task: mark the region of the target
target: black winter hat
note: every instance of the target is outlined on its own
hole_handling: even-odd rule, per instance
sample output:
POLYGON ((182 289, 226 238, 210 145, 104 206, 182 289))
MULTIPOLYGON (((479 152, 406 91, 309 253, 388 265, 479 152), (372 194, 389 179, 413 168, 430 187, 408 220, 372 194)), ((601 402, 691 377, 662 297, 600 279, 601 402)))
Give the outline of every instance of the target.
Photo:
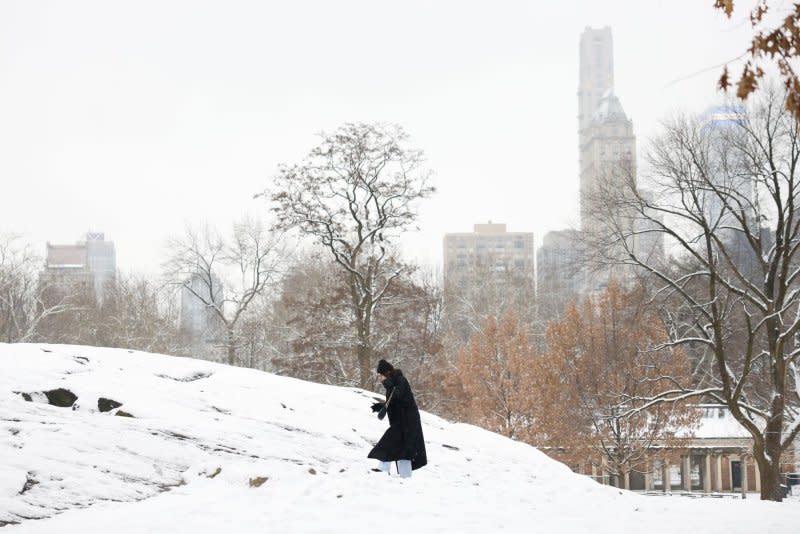
POLYGON ((388 374, 395 369, 390 363, 383 359, 378 362, 377 370, 378 374, 384 375, 388 374))

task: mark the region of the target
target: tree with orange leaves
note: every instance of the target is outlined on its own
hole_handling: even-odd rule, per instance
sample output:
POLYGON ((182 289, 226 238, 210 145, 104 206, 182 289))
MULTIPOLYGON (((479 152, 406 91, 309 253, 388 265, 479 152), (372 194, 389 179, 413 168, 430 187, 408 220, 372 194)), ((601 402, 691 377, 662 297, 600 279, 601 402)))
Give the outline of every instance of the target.
MULTIPOLYGON (((779 75, 786 90, 785 107, 794 117, 796 121, 800 121, 800 73, 797 69, 797 62, 800 55, 800 2, 794 2, 789 6, 779 4, 776 8, 785 12, 777 14, 783 18, 772 23, 767 23, 767 16, 770 11, 770 4, 776 4, 767 0, 758 0, 751 9, 749 19, 755 33, 745 54, 748 58, 736 83, 736 94, 742 101, 757 90, 759 81, 765 77, 764 67, 767 62, 774 62, 779 70, 779 75)), ((714 7, 724 12, 729 19, 734 11, 734 0, 715 0, 714 7)), ((720 89, 727 90, 731 85, 727 65, 719 80, 720 89)))
POLYGON ((646 411, 631 410, 631 400, 658 392, 676 380, 685 381, 690 375, 689 360, 682 351, 669 347, 665 327, 654 310, 648 308, 642 290, 626 290, 612 282, 604 293, 570 306, 565 316, 549 325, 547 333, 548 351, 538 362, 537 390, 548 401, 536 405, 537 427, 535 442, 552 455, 571 464, 603 460, 610 474, 617 477, 622 487, 628 487, 629 473, 655 459, 665 444, 678 445, 676 431, 692 423, 697 413, 685 404, 660 405, 646 411))
POLYGON ((515 439, 525 440, 532 425, 533 406, 536 402, 536 390, 532 387, 535 374, 533 367, 534 356, 525 330, 516 313, 509 311, 497 319, 493 315, 487 319, 480 332, 473 335, 457 357, 457 378, 462 392, 458 415, 466 421, 515 439))

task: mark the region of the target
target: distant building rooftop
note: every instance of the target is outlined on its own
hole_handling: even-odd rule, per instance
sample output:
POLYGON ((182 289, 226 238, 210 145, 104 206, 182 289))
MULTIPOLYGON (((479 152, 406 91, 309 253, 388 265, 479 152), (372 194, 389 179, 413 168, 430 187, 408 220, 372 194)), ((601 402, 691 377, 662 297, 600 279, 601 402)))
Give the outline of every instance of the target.
POLYGON ((88 266, 87 246, 81 244, 71 245, 53 245, 47 242, 47 255, 46 264, 48 268, 80 268, 88 266))

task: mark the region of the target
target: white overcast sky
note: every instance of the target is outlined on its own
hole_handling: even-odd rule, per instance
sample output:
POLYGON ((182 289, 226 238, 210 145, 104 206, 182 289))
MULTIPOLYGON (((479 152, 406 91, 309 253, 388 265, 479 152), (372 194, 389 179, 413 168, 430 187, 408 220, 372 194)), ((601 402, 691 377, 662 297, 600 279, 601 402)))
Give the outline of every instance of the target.
POLYGON ((265 205, 251 198, 268 184, 279 162, 298 161, 316 142, 315 134, 349 121, 387 121, 401 124, 427 156, 439 193, 423 205, 419 233, 405 239, 406 253, 422 263, 439 264, 443 233, 471 231, 473 222, 506 222, 512 231, 535 231, 537 242, 546 231, 576 225, 578 205, 577 98, 579 36, 585 27, 613 27, 616 91, 635 128, 640 156, 661 120, 678 111, 698 112, 715 102, 718 65, 743 53, 749 36, 745 1, 732 22, 712 8, 712 0, 467 1, 463 0, 345 1, 78 1, 3 0, 0 5, 0 233, 19 232, 42 254, 45 242, 72 243, 88 230, 103 231, 115 242, 120 269, 157 272, 166 236, 181 232, 185 224, 207 220, 225 227, 242 214, 264 211, 265 205))

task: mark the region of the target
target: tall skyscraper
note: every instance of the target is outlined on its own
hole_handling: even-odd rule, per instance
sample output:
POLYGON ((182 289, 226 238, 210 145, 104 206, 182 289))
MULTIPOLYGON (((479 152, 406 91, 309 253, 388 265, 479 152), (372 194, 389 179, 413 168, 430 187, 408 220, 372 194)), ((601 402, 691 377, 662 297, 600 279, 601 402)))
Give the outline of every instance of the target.
POLYGON ((604 261, 607 268, 596 264, 586 271, 586 291, 601 290, 612 276, 621 281, 630 274, 625 269, 613 266, 618 259, 626 256, 624 247, 613 235, 621 229, 630 236, 629 246, 633 246, 633 233, 637 223, 634 211, 623 208, 625 197, 636 183, 636 141, 632 124, 614 91, 612 29, 605 27, 601 29, 586 28, 580 39, 580 69, 578 95, 579 117, 580 211, 580 225, 587 247, 584 253, 598 261, 604 261))
POLYGON ((185 341, 191 344, 193 349, 202 353, 209 354, 213 351, 215 344, 219 344, 222 336, 222 322, 216 311, 224 306, 224 292, 221 280, 214 276, 209 277, 199 274, 194 274, 183 283, 181 290, 181 303, 179 321, 179 329, 185 337, 185 341))
POLYGON ((599 198, 606 187, 621 190, 625 187, 625 180, 635 175, 636 143, 632 121, 627 117, 621 104, 614 92, 613 63, 613 49, 611 29, 606 27, 600 30, 587 28, 581 36, 580 49, 580 70, 578 96, 579 106, 580 213, 582 230, 596 231, 599 227, 597 210, 604 209, 605 203, 599 198))
POLYGON ((587 27, 581 36, 580 43, 580 63, 578 97, 579 101, 579 131, 581 135, 588 126, 596 110, 603 95, 614 87, 613 65, 613 41, 610 27, 605 27, 601 29, 593 29, 587 27))
POLYGON ((608 208, 608 200, 602 197, 606 191, 624 192, 628 186, 628 179, 635 179, 636 142, 632 122, 625 113, 618 98, 609 90, 600 100, 590 122, 583 131, 580 158, 581 227, 585 231, 598 230, 602 217, 599 212, 608 208))
POLYGON ((116 259, 115 246, 113 242, 105 240, 104 233, 90 232, 86 235, 87 262, 89 269, 94 275, 94 285, 96 294, 101 301, 104 299, 106 286, 114 280, 116 276, 116 259))
MULTIPOLYGON (((744 156, 737 151, 730 150, 730 141, 737 138, 741 139, 745 136, 741 127, 745 118, 745 109, 740 107, 722 106, 713 106, 699 116, 701 133, 707 137, 713 168, 717 169, 717 173, 709 177, 715 187, 727 195, 733 192, 740 197, 742 204, 745 208, 745 216, 758 227, 753 210, 753 201, 756 196, 753 186, 753 182, 746 173, 736 171, 744 168, 744 156)), ((704 215, 710 224, 719 226, 723 233, 730 234, 730 230, 723 227, 737 225, 731 209, 725 207, 722 199, 718 194, 708 193, 703 200, 704 215)))
POLYGON ((701 134, 705 137, 709 152, 709 167, 713 170, 709 178, 713 188, 709 187, 701 199, 703 206, 703 215, 709 226, 715 228, 715 232, 726 251, 725 255, 740 274, 753 281, 763 280, 759 259, 746 234, 759 237, 767 251, 775 236, 767 227, 762 227, 758 211, 757 193, 748 171, 750 163, 740 150, 731 149, 733 145, 744 142, 745 133, 743 127, 746 117, 745 108, 733 106, 713 106, 699 116, 701 134))

